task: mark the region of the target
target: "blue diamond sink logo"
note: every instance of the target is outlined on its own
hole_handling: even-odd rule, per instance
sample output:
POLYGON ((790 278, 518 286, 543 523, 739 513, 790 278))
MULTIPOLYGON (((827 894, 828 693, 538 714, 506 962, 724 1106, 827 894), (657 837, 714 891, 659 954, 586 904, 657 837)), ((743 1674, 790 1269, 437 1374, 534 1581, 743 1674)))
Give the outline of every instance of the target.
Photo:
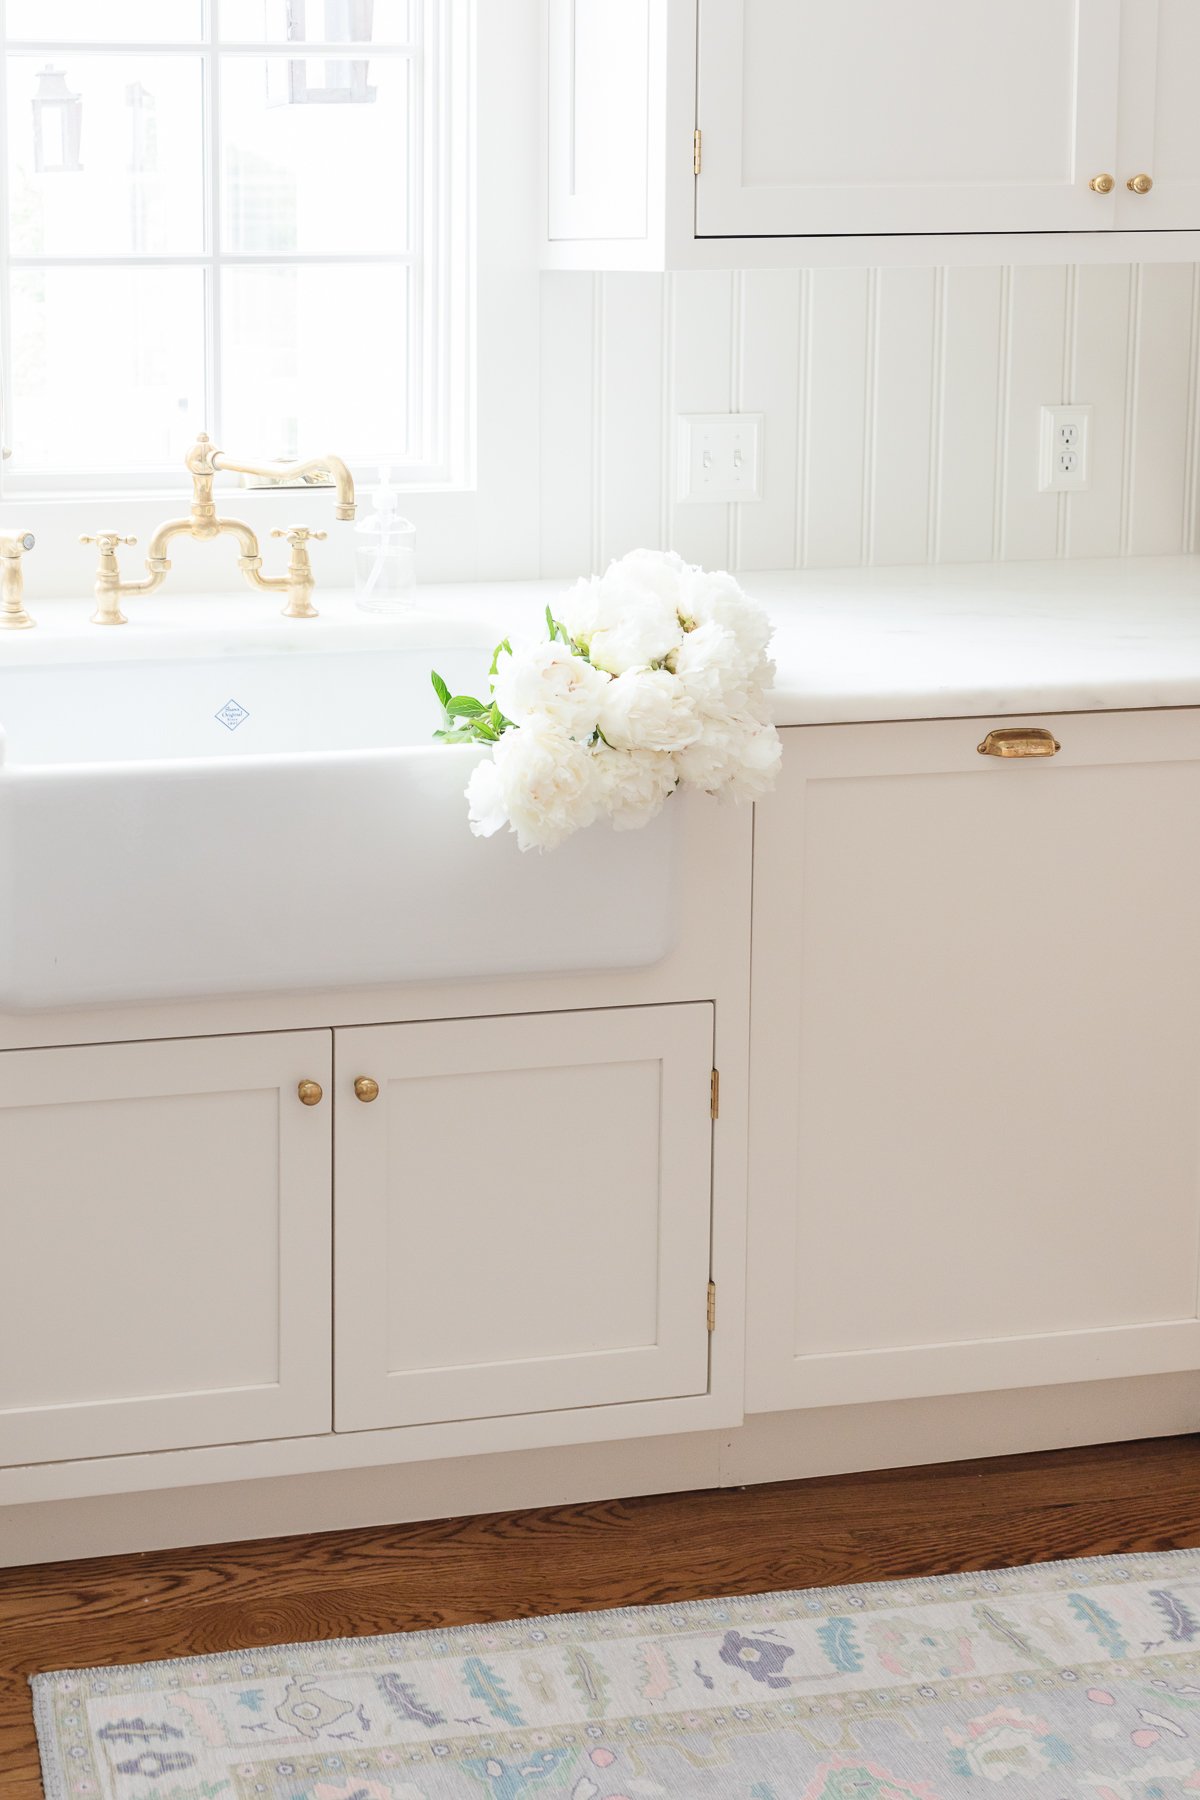
POLYGON ((236 700, 230 699, 213 716, 231 732, 237 729, 250 715, 236 700))

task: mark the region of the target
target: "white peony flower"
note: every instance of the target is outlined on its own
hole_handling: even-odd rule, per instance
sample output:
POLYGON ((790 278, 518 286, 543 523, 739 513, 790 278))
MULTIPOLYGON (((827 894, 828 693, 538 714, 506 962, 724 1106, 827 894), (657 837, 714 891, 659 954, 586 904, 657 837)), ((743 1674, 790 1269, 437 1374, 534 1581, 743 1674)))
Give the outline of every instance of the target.
POLYGON ((615 579, 619 578, 622 584, 647 590, 668 602, 677 612, 683 579, 694 571, 676 552, 637 549, 610 563, 607 575, 615 579))
MULTIPOLYGON (((593 577, 576 584, 562 602, 561 619, 570 636, 586 650, 593 664, 616 676, 633 667, 661 663, 682 641, 683 633, 673 596, 660 591, 650 582, 624 573, 629 557, 611 565, 603 577, 593 577)), ((652 553, 640 553, 654 564, 652 553)), ((677 581, 672 571, 671 585, 677 581)))
POLYGON ((608 684, 600 709, 599 722, 603 738, 616 749, 643 749, 669 752, 686 747, 700 736, 701 726, 695 710, 678 678, 665 669, 654 670, 642 667, 627 670, 608 684))
POLYGON ((733 637, 744 672, 750 676, 764 657, 771 635, 771 624, 764 610, 748 598, 735 579, 726 572, 709 572, 690 567, 682 577, 679 610, 685 626, 699 627, 711 622, 726 629, 733 637))
POLYGON ((737 800, 761 798, 773 789, 777 781, 782 761, 782 742, 774 725, 769 722, 755 721, 747 724, 740 748, 738 765, 724 791, 728 796, 737 800))
POLYGON ((750 696, 750 685, 735 638, 729 630, 713 621, 708 621, 686 634, 681 644, 671 657, 671 666, 697 714, 703 719, 725 719, 745 709, 750 696))
POLYGON ((591 824, 598 814, 600 795, 595 759, 589 748, 557 727, 538 721, 505 732, 493 749, 491 761, 477 765, 466 789, 471 829, 478 836, 490 836, 507 821, 517 835, 520 848, 552 848, 579 829, 591 824))
MULTIPOLYGON (((489 837, 504 827, 509 821, 507 806, 501 786, 499 767, 493 755, 482 758, 473 768, 466 791, 470 829, 475 836, 489 837)), ((505 733, 501 739, 501 744, 511 734, 505 733)))
POLYGON ((501 655, 492 685, 494 697, 503 715, 520 727, 539 719, 556 726, 569 736, 586 741, 594 735, 605 690, 611 685, 610 678, 573 653, 561 641, 542 641, 501 655))
POLYGON ((594 748, 601 806, 617 830, 637 829, 649 822, 662 808, 678 781, 673 759, 669 754, 650 750, 617 750, 600 741, 594 748))
POLYGON ((781 742, 774 726, 745 718, 735 718, 723 722, 708 720, 700 740, 675 754, 674 761, 682 782, 723 798, 754 799, 770 791, 775 782, 782 757, 781 742))

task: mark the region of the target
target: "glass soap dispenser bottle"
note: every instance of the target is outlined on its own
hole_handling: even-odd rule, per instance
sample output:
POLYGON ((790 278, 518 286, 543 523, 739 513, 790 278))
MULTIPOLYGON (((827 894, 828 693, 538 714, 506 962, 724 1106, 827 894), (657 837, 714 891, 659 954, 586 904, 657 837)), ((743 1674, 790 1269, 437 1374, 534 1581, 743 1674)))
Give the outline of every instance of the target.
POLYGON ((402 611, 412 604, 416 586, 414 525, 398 513, 400 494, 390 483, 390 467, 386 465, 379 470, 379 482, 371 494, 373 511, 356 526, 355 577, 357 605, 365 611, 384 614, 402 611))

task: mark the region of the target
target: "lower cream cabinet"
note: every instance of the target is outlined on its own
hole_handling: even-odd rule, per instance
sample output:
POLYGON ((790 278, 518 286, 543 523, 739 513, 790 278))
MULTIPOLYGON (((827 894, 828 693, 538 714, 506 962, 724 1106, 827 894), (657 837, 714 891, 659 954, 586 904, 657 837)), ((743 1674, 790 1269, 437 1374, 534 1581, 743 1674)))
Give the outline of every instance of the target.
POLYGON ((977 751, 989 724, 963 720, 789 730, 781 784, 756 814, 747 1411, 765 1411, 1200 1369, 1200 927, 1200 709, 1038 719, 1062 745, 1055 755, 1002 758, 977 751))
POLYGON ((707 1287, 710 1255, 712 1006, 698 1003, 367 1027, 336 1032, 335 1427, 347 1431, 704 1394, 708 1385, 707 1287))
POLYGON ((7 1052, 0 1056, 0 1464, 94 1457, 328 1431, 330 1423, 330 1134, 331 1033, 312 1031, 7 1052), (304 1105, 297 1090, 307 1080, 323 1089, 324 1104, 304 1105))

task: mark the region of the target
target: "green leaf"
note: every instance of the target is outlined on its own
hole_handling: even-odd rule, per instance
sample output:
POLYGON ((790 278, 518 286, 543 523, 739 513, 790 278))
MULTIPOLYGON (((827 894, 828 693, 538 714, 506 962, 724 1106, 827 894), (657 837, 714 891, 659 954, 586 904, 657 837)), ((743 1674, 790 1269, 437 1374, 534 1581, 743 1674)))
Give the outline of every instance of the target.
POLYGON ((561 629, 554 617, 550 605, 546 604, 545 615, 550 641, 554 642, 561 629))
POLYGON ((447 684, 436 671, 431 671, 431 681, 436 695, 443 708, 447 707, 451 697, 450 690, 447 684))
POLYGON ((502 653, 512 654, 511 642, 506 638, 499 643, 494 651, 489 671, 491 677, 497 673, 499 658, 502 653))
POLYGON ((451 744, 470 742, 474 740, 474 733, 471 727, 468 725, 438 730, 432 734, 435 741, 451 744))
POLYGON ((487 742, 498 742, 499 733, 493 730, 484 719, 480 718, 472 722, 473 733, 477 739, 487 742))
POLYGON ((487 711, 488 707, 475 697, 463 695, 449 697, 443 704, 449 718, 472 717, 487 711))

